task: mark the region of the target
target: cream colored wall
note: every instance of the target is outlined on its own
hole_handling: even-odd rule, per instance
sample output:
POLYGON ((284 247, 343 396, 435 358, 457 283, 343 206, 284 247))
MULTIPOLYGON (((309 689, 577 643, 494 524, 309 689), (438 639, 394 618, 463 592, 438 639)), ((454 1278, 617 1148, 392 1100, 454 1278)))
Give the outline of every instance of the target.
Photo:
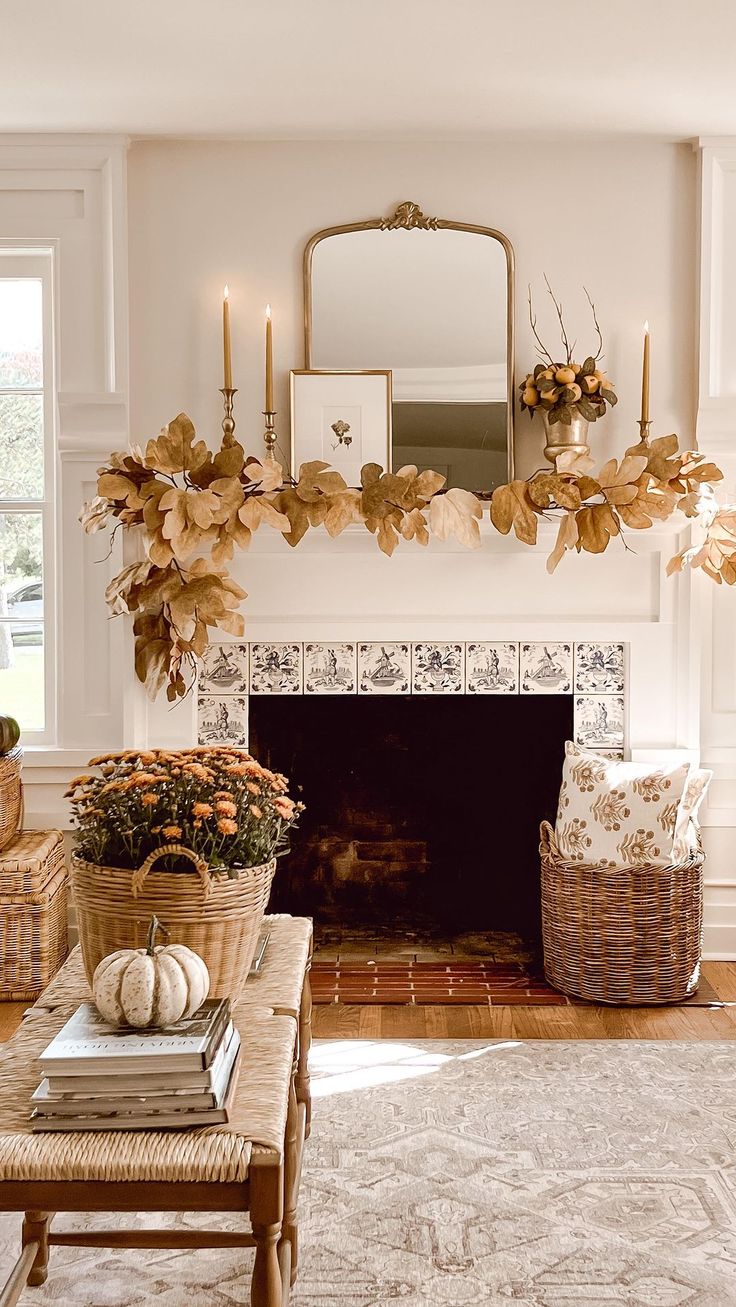
MULTIPOLYGON (((544 296, 544 271, 564 301, 568 326, 582 353, 595 340, 581 284, 587 284, 597 303, 606 343, 606 362, 621 397, 617 410, 592 432, 594 450, 620 450, 637 435, 642 327, 648 317, 653 331, 652 407, 659 432, 678 431, 686 444, 693 439, 695 412, 695 157, 689 145, 557 143, 538 140, 518 144, 254 143, 137 142, 129 153, 131 436, 135 440, 147 437, 183 408, 204 431, 219 429, 221 370, 220 299, 224 282, 231 286, 238 433, 259 443, 262 406, 262 311, 268 300, 274 308, 279 429, 288 432, 288 369, 303 364, 301 257, 307 237, 323 226, 383 214, 405 198, 417 201, 426 213, 496 226, 510 236, 517 258, 517 373, 536 360, 526 309, 526 284, 532 282, 543 337, 556 340, 552 307, 544 296)), ((517 416, 518 468, 526 473, 538 465, 542 439, 526 414, 517 416)))

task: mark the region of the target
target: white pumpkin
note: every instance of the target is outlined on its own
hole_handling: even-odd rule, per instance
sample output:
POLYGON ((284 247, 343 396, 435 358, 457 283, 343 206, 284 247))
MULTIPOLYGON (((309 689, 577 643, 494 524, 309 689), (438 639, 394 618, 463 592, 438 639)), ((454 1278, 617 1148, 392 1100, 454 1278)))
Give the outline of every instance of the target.
POLYGON ((92 992, 95 1005, 104 1019, 112 1024, 139 1028, 167 1026, 196 1012, 207 997, 210 983, 208 970, 203 960, 192 950, 181 944, 155 946, 155 935, 161 925, 154 916, 150 926, 146 948, 117 950, 98 964, 93 977, 92 992))

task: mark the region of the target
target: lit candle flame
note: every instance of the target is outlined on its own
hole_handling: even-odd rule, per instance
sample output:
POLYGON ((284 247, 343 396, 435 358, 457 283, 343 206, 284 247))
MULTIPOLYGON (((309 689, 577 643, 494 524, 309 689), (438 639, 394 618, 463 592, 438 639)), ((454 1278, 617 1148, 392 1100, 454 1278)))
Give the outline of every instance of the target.
POLYGON ((644 326, 644 333, 649 334, 650 329, 649 325, 648 320, 646 320, 644 326))
POLYGON ((223 297, 226 301, 227 300, 229 299, 229 289, 227 284, 225 284, 223 292, 223 297))
POLYGON ((266 316, 267 319, 270 320, 272 315, 271 312, 271 308, 270 304, 267 304, 265 312, 266 316))

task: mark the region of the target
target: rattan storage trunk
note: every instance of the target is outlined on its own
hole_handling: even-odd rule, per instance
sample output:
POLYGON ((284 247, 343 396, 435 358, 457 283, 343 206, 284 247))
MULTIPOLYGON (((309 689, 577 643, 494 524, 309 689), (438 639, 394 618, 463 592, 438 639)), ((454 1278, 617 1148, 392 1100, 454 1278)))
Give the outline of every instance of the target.
POLYGON ((0 1000, 7 1001, 35 999, 57 972, 68 953, 68 875, 65 863, 63 837, 60 831, 26 831, 18 834, 0 855, 0 1000))
POLYGON ((544 822, 540 834, 543 944, 545 976, 561 992, 597 1003, 621 1005, 652 1005, 680 1001, 696 991, 700 972, 704 856, 700 848, 683 863, 664 867, 645 866, 614 870, 598 865, 567 862, 560 857, 551 827, 544 822))

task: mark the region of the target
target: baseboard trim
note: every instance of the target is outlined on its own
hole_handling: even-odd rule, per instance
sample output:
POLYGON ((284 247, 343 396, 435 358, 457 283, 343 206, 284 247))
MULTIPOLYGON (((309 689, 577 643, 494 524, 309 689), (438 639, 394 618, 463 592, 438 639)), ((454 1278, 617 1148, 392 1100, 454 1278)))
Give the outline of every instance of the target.
MULTIPOLYGON (((703 960, 714 961, 736 961, 736 923, 728 922, 708 921, 709 916, 717 915, 717 910, 713 912, 713 906, 706 905, 702 941, 703 947, 702 954, 703 960)), ((732 908, 727 914, 732 917, 732 908)))

